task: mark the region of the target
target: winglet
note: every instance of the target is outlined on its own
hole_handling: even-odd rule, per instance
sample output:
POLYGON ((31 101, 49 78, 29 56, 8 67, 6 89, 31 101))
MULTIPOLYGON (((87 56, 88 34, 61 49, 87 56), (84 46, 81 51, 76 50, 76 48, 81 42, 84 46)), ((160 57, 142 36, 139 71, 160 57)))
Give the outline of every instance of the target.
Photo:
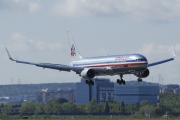
POLYGON ((176 56, 175 54, 174 47, 172 45, 172 53, 174 60, 176 56))
POLYGON ((11 56, 7 48, 5 47, 7 53, 10 60, 15 61, 11 56))

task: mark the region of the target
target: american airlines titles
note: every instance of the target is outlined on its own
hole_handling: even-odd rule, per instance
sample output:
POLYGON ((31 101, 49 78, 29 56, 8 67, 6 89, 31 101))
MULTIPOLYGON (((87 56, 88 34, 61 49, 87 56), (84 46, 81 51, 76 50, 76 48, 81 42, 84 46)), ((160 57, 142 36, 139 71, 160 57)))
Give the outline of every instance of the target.
POLYGON ((118 56, 120 57, 116 57, 115 60, 120 60, 118 61, 125 60, 126 60, 130 57, 128 56, 118 56))

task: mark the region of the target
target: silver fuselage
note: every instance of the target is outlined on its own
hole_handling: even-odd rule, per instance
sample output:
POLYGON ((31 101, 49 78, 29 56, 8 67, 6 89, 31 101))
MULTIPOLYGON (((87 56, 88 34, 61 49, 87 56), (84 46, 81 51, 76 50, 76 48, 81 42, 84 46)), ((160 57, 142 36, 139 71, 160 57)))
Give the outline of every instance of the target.
POLYGON ((86 58, 76 61, 71 62, 70 65, 74 67, 94 68, 106 68, 107 70, 108 71, 104 72, 95 75, 111 75, 122 74, 126 74, 133 73, 135 71, 139 71, 147 69, 148 65, 148 61, 147 60, 143 55, 137 54, 125 54, 123 55, 118 55, 104 56, 94 57, 86 58))

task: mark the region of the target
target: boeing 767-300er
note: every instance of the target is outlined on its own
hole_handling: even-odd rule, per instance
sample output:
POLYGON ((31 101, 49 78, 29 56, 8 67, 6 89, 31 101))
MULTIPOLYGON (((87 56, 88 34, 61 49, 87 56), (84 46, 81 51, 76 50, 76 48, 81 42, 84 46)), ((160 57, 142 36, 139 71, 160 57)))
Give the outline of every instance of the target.
POLYGON ((174 60, 175 56, 174 51, 173 52, 173 57, 171 58, 156 62, 152 63, 148 63, 146 57, 140 54, 133 54, 113 55, 95 57, 83 58, 81 57, 77 47, 73 38, 68 29, 67 32, 68 38, 70 45, 70 55, 72 59, 72 60, 69 65, 56 64, 46 63, 36 63, 21 61, 13 59, 10 55, 6 47, 6 50, 10 60, 15 61, 18 63, 33 65, 37 66, 38 67, 53 69, 63 71, 69 71, 67 72, 73 71, 75 72, 85 79, 86 79, 86 84, 90 85, 94 85, 94 83, 92 79, 96 76, 113 75, 119 75, 121 79, 117 79, 117 83, 125 85, 125 80, 123 80, 123 75, 128 74, 133 74, 138 77, 137 81, 140 82, 142 81, 142 78, 148 77, 149 73, 150 73, 148 67, 154 66, 157 65, 174 60))

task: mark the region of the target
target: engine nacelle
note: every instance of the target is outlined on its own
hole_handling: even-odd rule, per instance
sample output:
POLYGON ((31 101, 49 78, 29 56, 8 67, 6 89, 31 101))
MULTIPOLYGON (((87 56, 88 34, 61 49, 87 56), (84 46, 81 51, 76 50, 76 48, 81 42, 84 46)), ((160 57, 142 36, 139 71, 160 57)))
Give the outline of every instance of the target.
POLYGON ((146 71, 140 72, 135 73, 136 76, 140 78, 144 78, 149 76, 149 72, 150 73, 148 69, 144 70, 146 71))
POLYGON ((91 79, 95 77, 95 71, 92 69, 85 69, 80 73, 80 77, 81 76, 84 78, 91 79))

